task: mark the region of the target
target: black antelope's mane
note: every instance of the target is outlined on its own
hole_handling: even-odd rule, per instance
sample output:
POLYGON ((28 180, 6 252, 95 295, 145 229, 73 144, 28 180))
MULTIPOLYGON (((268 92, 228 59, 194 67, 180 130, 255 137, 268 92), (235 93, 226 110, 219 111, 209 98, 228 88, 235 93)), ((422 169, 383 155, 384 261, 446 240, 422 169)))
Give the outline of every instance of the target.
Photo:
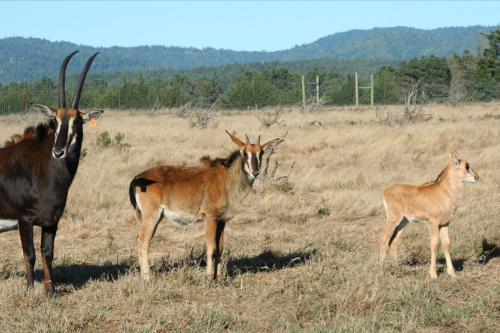
POLYGON ((47 122, 38 124, 36 127, 32 126, 27 127, 22 135, 18 134, 12 135, 10 140, 7 140, 4 144, 2 148, 5 148, 13 146, 22 141, 26 139, 34 139, 38 141, 41 141, 49 134, 56 129, 56 123, 55 119, 52 119, 47 122))
POLYGON ((208 155, 204 156, 199 160, 203 166, 210 167, 224 166, 226 169, 230 167, 240 156, 240 154, 239 150, 235 150, 235 151, 231 153, 228 157, 224 158, 219 158, 211 159, 208 155))

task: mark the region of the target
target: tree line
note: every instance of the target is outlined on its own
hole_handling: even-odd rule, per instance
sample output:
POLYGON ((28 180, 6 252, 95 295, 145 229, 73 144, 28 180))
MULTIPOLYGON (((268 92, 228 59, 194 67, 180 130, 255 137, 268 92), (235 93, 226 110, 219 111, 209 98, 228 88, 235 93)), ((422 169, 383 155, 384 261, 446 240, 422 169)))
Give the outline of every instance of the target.
MULTIPOLYGON (((145 75, 141 71, 133 78, 122 72, 120 79, 107 80, 98 76, 90 76, 83 91, 81 103, 84 108, 139 109, 147 109, 155 106, 173 108, 189 105, 194 108, 210 108, 217 102, 217 108, 234 109, 261 108, 279 105, 300 105, 302 101, 302 73, 285 67, 262 64, 260 69, 251 68, 241 69, 237 72, 230 66, 226 66, 227 71, 226 75, 220 75, 221 71, 210 74, 210 69, 199 69, 201 75, 194 78, 177 71, 167 78, 145 75)), ((404 103, 405 93, 410 86, 419 84, 419 102, 446 102, 487 101, 499 99, 500 68, 500 30, 496 29, 488 34, 482 34, 489 43, 484 49, 476 49, 476 55, 466 49, 461 56, 455 53, 448 57, 425 56, 382 66, 373 71, 374 89, 374 99, 376 104, 395 104, 404 103)), ((4 114, 26 110, 30 102, 57 105, 58 78, 44 77, 33 81, 0 85, 0 113, 4 114)), ((309 101, 316 96, 316 78, 319 78, 320 97, 325 105, 354 105, 355 86, 353 73, 345 75, 325 66, 314 66, 305 72, 306 94, 309 101)), ((365 89, 360 91, 360 104, 370 104, 370 91, 365 89)), ((67 93, 71 96, 77 78, 69 76, 67 82, 67 93)), ((360 87, 370 85, 368 73, 364 72, 360 81, 360 87)))

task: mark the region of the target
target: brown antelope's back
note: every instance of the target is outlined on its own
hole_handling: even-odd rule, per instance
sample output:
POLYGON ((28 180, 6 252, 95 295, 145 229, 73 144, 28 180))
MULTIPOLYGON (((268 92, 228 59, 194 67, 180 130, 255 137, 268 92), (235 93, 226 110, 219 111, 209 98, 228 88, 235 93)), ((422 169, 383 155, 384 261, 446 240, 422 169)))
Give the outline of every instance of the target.
POLYGON ((239 166, 240 154, 237 150, 229 158, 212 160, 206 158, 202 158, 202 166, 194 167, 172 166, 157 166, 137 175, 131 183, 129 193, 132 205, 141 211, 155 209, 161 209, 178 214, 183 214, 202 219, 204 214, 213 213, 221 211, 229 204, 225 186, 227 178, 232 176, 226 171, 235 163, 235 170, 239 172, 239 166))

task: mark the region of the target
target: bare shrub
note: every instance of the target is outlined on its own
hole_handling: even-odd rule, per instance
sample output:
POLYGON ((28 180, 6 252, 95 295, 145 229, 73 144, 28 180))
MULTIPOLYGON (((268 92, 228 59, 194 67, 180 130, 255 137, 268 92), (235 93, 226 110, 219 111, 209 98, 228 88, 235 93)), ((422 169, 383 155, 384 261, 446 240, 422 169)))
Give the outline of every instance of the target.
POLYGON ((467 93, 464 85, 460 84, 452 85, 449 92, 449 94, 447 104, 454 106, 459 106, 464 103, 467 95, 467 93))
POLYGON ((398 125, 404 125, 413 124, 418 121, 426 121, 432 118, 432 114, 424 114, 424 108, 429 104, 425 94, 424 90, 421 91, 421 101, 419 102, 417 101, 419 93, 419 85, 422 78, 409 87, 407 91, 405 89, 404 93, 405 103, 403 113, 401 114, 394 115, 389 111, 384 115, 386 116, 381 117, 384 122, 391 126, 398 125))
POLYGON ((309 98, 306 102, 306 106, 299 104, 297 106, 301 112, 303 112, 307 111, 311 113, 313 113, 321 109, 325 106, 326 101, 324 98, 320 98, 318 101, 315 95, 309 98))
POLYGON ((287 174, 282 176, 277 176, 276 174, 279 167, 284 165, 277 160, 271 163, 271 158, 276 152, 278 148, 279 144, 283 142, 288 133, 288 132, 281 138, 279 138, 269 143, 269 147, 263 157, 263 162, 262 171, 263 181, 271 186, 280 190, 285 193, 289 193, 293 190, 294 184, 289 181, 290 176, 295 164, 295 160, 291 165, 287 174), (268 169, 272 163, 273 165, 272 170, 268 169))
POLYGON ((159 97, 157 97, 156 101, 152 104, 151 104, 149 109, 148 110, 147 114, 150 116, 155 116, 157 113, 161 108, 161 102, 159 101, 159 97))
POLYGON ((276 109, 275 107, 274 113, 261 111, 259 115, 257 115, 257 117, 262 125, 267 128, 268 128, 275 124, 281 124, 284 120, 279 121, 284 112, 283 106, 279 105, 276 109))
POLYGON ((222 111, 218 111, 210 109, 206 110, 198 108, 185 113, 184 117, 188 122, 190 127, 207 128, 210 124, 210 126, 215 128, 219 121, 222 116, 222 111))
POLYGON ((219 98, 212 104, 210 108, 206 109, 201 107, 192 110, 188 110, 188 106, 191 104, 186 104, 182 111, 178 112, 178 116, 182 117, 188 121, 190 127, 207 128, 209 125, 214 128, 216 127, 222 116, 222 110, 216 110, 216 106, 220 100, 222 95, 219 95, 219 98))
POLYGON ((181 107, 174 110, 173 112, 174 116, 183 118, 186 117, 187 114, 189 109, 190 109, 190 103, 186 103, 185 105, 181 107))
POLYGON ((310 100, 308 104, 309 104, 309 107, 307 109, 308 112, 313 113, 323 108, 326 102, 324 98, 319 98, 319 100, 317 100, 316 96, 312 96, 310 100))
POLYGON ((454 107, 459 106, 468 101, 469 100, 473 99, 473 98, 477 91, 473 91, 475 92, 471 95, 469 97, 468 95, 467 89, 464 84, 456 84, 456 85, 452 83, 449 94, 447 102, 448 105, 450 105, 454 107))

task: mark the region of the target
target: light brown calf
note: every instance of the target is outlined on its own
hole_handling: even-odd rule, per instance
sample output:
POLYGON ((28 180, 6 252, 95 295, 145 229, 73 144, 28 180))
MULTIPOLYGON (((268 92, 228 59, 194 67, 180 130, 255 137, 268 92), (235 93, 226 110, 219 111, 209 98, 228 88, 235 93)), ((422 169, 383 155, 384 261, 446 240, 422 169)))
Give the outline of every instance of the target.
POLYGON ((254 180, 259 177, 262 157, 270 142, 260 145, 260 135, 256 144, 250 144, 248 137, 246 144, 226 131, 239 148, 227 158, 212 160, 207 157, 201 158, 201 166, 195 167, 171 166, 160 166, 149 169, 138 175, 131 182, 129 192, 131 202, 135 209, 137 220, 143 224, 137 240, 138 244, 140 266, 142 275, 145 280, 150 280, 150 270, 148 256, 150 242, 160 221, 164 217, 177 224, 183 224, 192 223, 204 220, 206 227, 207 276, 221 280, 221 264, 220 260, 223 249, 223 235, 226 222, 233 218, 238 209, 240 204, 251 190, 254 180), (213 270, 213 259, 217 270, 213 270))
POLYGON ((387 223, 381 234, 380 246, 381 254, 381 264, 385 258, 389 247, 392 255, 396 258, 396 247, 404 227, 410 222, 422 222, 428 224, 430 236, 431 259, 430 272, 431 278, 437 278, 436 267, 436 258, 439 242, 438 235, 440 235, 442 244, 446 259, 447 273, 454 278, 455 274, 450 255, 450 244, 448 230, 449 224, 455 214, 460 193, 464 182, 476 182, 480 179, 465 160, 460 160, 457 152, 453 151, 450 155, 450 163, 440 174, 435 181, 418 186, 397 184, 387 188, 383 191, 384 204, 387 215, 387 223))

